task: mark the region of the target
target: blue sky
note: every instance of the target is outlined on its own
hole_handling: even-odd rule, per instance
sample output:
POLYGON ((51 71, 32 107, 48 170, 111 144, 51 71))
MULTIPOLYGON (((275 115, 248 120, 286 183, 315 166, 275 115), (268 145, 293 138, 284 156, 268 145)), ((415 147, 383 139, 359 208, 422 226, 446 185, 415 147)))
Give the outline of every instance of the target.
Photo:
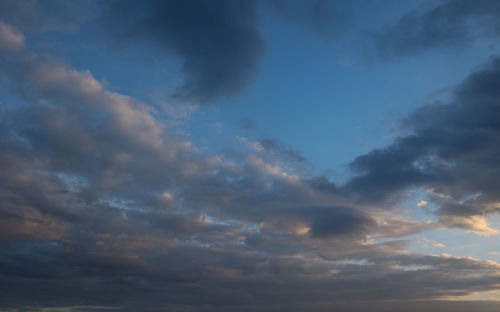
POLYGON ((500 50, 500 5, 495 1, 294 1, 176 1, 118 1, 0 0, 0 172, 0 240, 5 247, 0 253, 0 282, 12 286, 0 306, 1 311, 103 311, 109 309, 124 311, 292 311, 327 311, 335 307, 342 311, 420 311, 424 300, 428 311, 468 311, 475 303, 487 311, 498 311, 500 203, 499 113, 500 50), (33 291, 32 300, 21 296, 33 291))
MULTIPOLYGON (((369 34, 389 26, 408 10, 431 5, 425 2, 367 1, 361 5, 357 3, 337 2, 330 5, 341 10, 355 21, 333 39, 324 39, 318 32, 279 18, 276 13, 263 10, 261 30, 266 43, 266 52, 251 84, 237 95, 217 100, 207 107, 194 113, 191 133, 196 141, 210 140, 211 148, 224 146, 229 141, 211 128, 217 123, 223 125, 230 139, 235 135, 249 135, 238 128, 242 119, 252 119, 258 127, 251 134, 256 140, 268 137, 277 138, 301 151, 319 174, 330 168, 340 173, 339 179, 346 179, 343 167, 355 157, 377 147, 385 146, 398 132, 400 119, 417 107, 439 97, 498 52, 495 42, 490 40, 475 42, 473 46, 449 47, 428 50, 418 55, 406 55, 390 60, 379 60, 370 53, 369 34), (207 131, 215 132, 214 136, 207 137, 207 131), (216 144, 221 138, 225 143, 216 144)), ((124 46, 119 43, 109 44, 91 18, 79 32, 53 33, 39 33, 28 39, 28 45, 39 48, 42 52, 71 62, 74 67, 91 72, 97 78, 108 83, 112 88, 157 105, 159 99, 168 101, 169 90, 183 82, 179 72, 182 61, 175 55, 166 56, 155 47, 124 46), (127 64, 127 71, 133 71, 133 79, 124 73, 123 64, 127 64)))

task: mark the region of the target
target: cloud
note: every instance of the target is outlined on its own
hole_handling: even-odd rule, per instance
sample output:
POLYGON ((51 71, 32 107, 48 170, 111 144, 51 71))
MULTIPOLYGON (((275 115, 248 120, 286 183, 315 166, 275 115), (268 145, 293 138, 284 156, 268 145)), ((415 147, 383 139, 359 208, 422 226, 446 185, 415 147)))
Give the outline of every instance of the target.
POLYGON ((500 35, 500 4, 494 0, 469 1, 465 0, 447 0, 437 2, 437 4, 427 10, 419 9, 414 10, 401 17, 396 24, 374 34, 375 43, 380 55, 385 58, 390 58, 402 55, 411 54, 433 48, 454 46, 483 39, 495 38, 500 35))
POLYGON ((475 233, 479 235, 488 236, 495 235, 499 233, 499 231, 490 227, 489 226, 487 221, 484 217, 480 216, 473 216, 465 217, 450 215, 442 215, 441 218, 441 222, 447 226, 452 227, 460 228, 475 233))
POLYGON ((416 242, 418 243, 423 247, 427 248, 431 247, 438 248, 446 248, 446 245, 440 242, 429 239, 425 238, 427 237, 422 237, 416 242))
POLYGON ((285 146, 274 139, 262 139, 259 144, 262 148, 267 151, 274 153, 276 153, 280 156, 285 159, 289 159, 295 162, 305 162, 305 157, 301 156, 299 152, 293 149, 293 147, 285 146))
POLYGON ((420 207, 426 207, 428 204, 428 202, 424 200, 422 200, 418 202, 417 206, 420 207))
MULTIPOLYGON (((310 207, 306 205, 333 203, 332 199, 315 200, 311 196, 311 187, 280 167, 282 161, 303 162, 297 152, 272 140, 262 140, 264 154, 260 156, 253 153, 238 155, 237 160, 226 159, 224 155, 204 156, 199 154, 189 141, 169 133, 167 127, 155 117, 155 110, 147 104, 124 95, 109 91, 88 72, 75 70, 59 62, 42 59, 22 46, 15 50, 4 51, 0 58, 0 68, 8 78, 14 95, 24 102, 22 106, 6 111, 1 120, 0 160, 3 176, 0 186, 3 230, 1 239, 13 242, 2 257, 5 264, 4 273, 10 276, 23 275, 42 278, 78 279, 88 275, 107 279, 129 271, 128 275, 149 279, 156 275, 167 281, 186 281, 234 275, 245 269, 243 263, 250 259, 240 256, 234 265, 218 263, 247 250, 240 244, 248 238, 277 234, 289 253, 293 253, 294 244, 306 246, 302 240, 295 242, 298 233, 287 231, 297 224, 305 224, 309 229, 304 240, 348 236, 355 241, 370 231, 373 223, 369 216, 348 207, 324 206, 310 207), (186 259, 216 248, 224 249, 238 247, 235 251, 218 253, 210 265, 207 258, 190 269, 193 273, 162 272, 148 269, 143 262, 155 267, 155 248, 168 245, 178 264, 172 264, 172 271, 186 259), (60 258, 42 271, 28 267, 53 255, 60 258), (252 228, 259 222, 274 224, 264 235, 252 228), (252 206, 259 207, 250 212, 252 206)), ((9 36, 2 36, 2 42, 9 42, 9 36)), ((268 253, 283 252, 270 248, 268 253)))
MULTIPOLYGON (((2 248, 0 252, 0 309, 36 309, 83 306, 119 307, 124 311, 190 310, 195 311, 255 311, 304 310, 313 302, 320 309, 340 305, 348 311, 349 303, 363 299, 383 311, 387 301, 432 301, 447 296, 465 296, 475 292, 498 290, 500 265, 495 262, 448 256, 430 256, 407 253, 404 240, 375 241, 377 211, 353 201, 328 179, 292 169, 302 167, 305 160, 295 149, 273 140, 261 140, 259 149, 246 151, 232 150, 210 155, 204 154, 188 139, 170 132, 152 105, 110 90, 87 71, 81 71, 56 61, 44 59, 23 46, 13 50, 3 50, 0 55, 0 69, 11 87, 9 94, 21 103, 3 111, 0 120, 0 207, 2 248), (286 302, 278 308, 275 302, 286 302)), ((395 221, 389 232, 404 236, 395 221)), ((453 193, 435 186, 437 192, 453 193)))
POLYGON ((9 51, 19 49, 24 47, 24 35, 9 25, 2 22, 0 22, 0 51, 9 51))
POLYGON ((442 243, 437 242, 433 244, 433 247, 440 248, 446 248, 446 245, 442 243))
POLYGON ((273 211, 268 211, 270 222, 276 221, 272 219, 278 218, 278 227, 280 226, 279 222, 285 222, 285 226, 292 226, 298 234, 309 234, 313 237, 319 238, 336 236, 353 235, 362 237, 374 231, 377 226, 376 222, 371 217, 351 208, 339 207, 299 207, 296 208, 273 211))
POLYGON ((103 1, 102 25, 109 38, 114 42, 129 44, 146 50, 152 47, 168 54, 178 56, 182 63, 181 69, 185 77, 183 84, 174 90, 173 97, 197 104, 203 104, 214 100, 223 99, 239 93, 250 86, 258 71, 260 62, 266 50, 266 44, 259 26, 266 14, 261 13, 271 10, 283 19, 310 30, 329 40, 335 39, 346 30, 349 20, 344 6, 327 1, 276 1, 270 2, 253 0, 243 1, 224 0, 220 1, 192 0, 185 1, 175 0, 149 0, 140 2, 127 0, 125 1, 103 1))
POLYGON ((376 237, 402 237, 422 232, 428 230, 433 229, 439 226, 434 222, 421 222, 407 219, 399 217, 391 217, 387 220, 385 220, 379 224, 377 232, 375 233, 376 237))
POLYGON ((453 96, 449 103, 431 103, 421 107, 407 117, 402 123, 410 134, 398 137, 392 144, 356 158, 350 166, 357 174, 341 189, 361 201, 389 205, 411 187, 430 189, 430 201, 439 205, 437 213, 444 224, 470 230, 477 233, 492 234, 496 231, 489 228, 482 218, 498 212, 500 199, 496 190, 499 185, 498 159, 500 134, 497 121, 500 117, 500 112, 497 103, 500 96, 497 86, 500 76, 500 59, 494 58, 487 66, 471 75, 454 89, 453 96))
POLYGON ((174 53, 182 58, 182 70, 186 78, 183 86, 177 89, 175 96, 193 101, 204 103, 211 100, 236 94, 246 88, 251 82, 257 71, 259 62, 265 50, 265 44, 258 28, 257 5, 255 1, 183 1, 171 0, 167 1, 148 0, 139 3, 135 1, 105 1, 105 12, 102 18, 105 27, 113 39, 125 42, 151 43, 167 53, 174 53))

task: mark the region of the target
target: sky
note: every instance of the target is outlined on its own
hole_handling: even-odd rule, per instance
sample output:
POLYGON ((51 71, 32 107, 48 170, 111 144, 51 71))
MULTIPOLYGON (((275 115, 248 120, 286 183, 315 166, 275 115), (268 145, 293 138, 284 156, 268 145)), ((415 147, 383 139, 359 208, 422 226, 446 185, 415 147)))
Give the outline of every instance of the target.
POLYGON ((0 311, 73 312, 130 311, 254 311, 258 312, 329 311, 339 312, 500 311, 500 305, 500 23, 500 2, 495 0, 407 1, 385 0, 324 1, 320 0, 0 0, 0 311))

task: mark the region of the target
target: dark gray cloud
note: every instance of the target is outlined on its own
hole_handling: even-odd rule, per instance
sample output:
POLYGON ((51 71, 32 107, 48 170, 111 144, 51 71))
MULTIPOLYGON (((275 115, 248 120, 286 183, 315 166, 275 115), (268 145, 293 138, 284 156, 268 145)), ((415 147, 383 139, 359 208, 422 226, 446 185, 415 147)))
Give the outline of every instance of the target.
POLYGON ((181 1, 173 0, 165 1, 149 0, 140 2, 134 1, 105 1, 105 12, 102 18, 105 26, 115 39, 133 42, 151 42, 163 50, 179 55, 183 61, 182 70, 186 77, 184 85, 176 91, 176 96, 199 102, 203 102, 237 93, 249 85, 257 71, 259 62, 265 49, 264 41, 258 29, 257 3, 253 1, 181 1))
POLYGON ((381 56, 385 58, 414 53, 432 48, 455 46, 459 44, 471 42, 482 39, 497 38, 500 34, 500 2, 493 0, 481 0, 475 1, 459 0, 438 1, 432 8, 425 10, 421 8, 410 12, 399 19, 396 24, 374 35, 376 46, 381 56))
POLYGON ((340 207, 310 207, 299 210, 299 216, 301 216, 308 221, 310 228, 309 233, 314 237, 326 237, 338 235, 366 235, 373 232, 377 225, 375 221, 368 216, 364 215, 360 212, 352 209, 340 207))
MULTIPOLYGON (((500 172, 499 152, 500 135, 498 123, 500 116, 498 87, 500 80, 500 60, 497 56, 483 69, 472 74, 454 90, 453 97, 449 103, 432 103, 419 108, 403 121, 404 127, 413 133, 398 138, 388 147, 375 150, 354 160, 350 166, 358 173, 344 186, 344 190, 360 196, 361 200, 373 201, 382 203, 411 187, 422 187, 432 190, 429 195, 442 207, 436 212, 443 217, 445 223, 454 224, 459 227, 474 229, 473 223, 463 219, 474 216, 485 216, 500 212, 497 204, 500 200, 497 190, 500 184, 499 176, 500 172)), ((482 224, 477 230, 487 230, 482 224)))
MULTIPOLYGON (((319 263, 313 264, 300 258, 284 257, 269 258, 246 254, 236 255, 227 251, 198 248, 169 248, 167 253, 149 258, 146 267, 144 255, 139 260, 129 256, 67 250, 72 247, 53 243, 17 245, 17 249, 7 245, 1 252, 3 281, 9 282, 9 290, 2 282, 2 302, 4 307, 13 302, 23 302, 25 307, 31 305, 101 305, 118 307, 120 311, 131 311, 140 307, 148 311, 155 311, 171 307, 184 307, 191 311, 231 310, 237 308, 261 311, 282 311, 292 306, 304 308, 315 302, 319 307, 346 306, 340 311, 350 311, 347 306, 354 303, 361 304, 370 302, 375 311, 387 311, 387 300, 400 303, 420 299, 439 298, 445 296, 458 296, 475 291, 489 290, 498 280, 498 265, 473 259, 446 256, 396 255, 387 256, 372 252, 370 262, 362 265, 355 262, 341 261, 332 266, 319 263), (31 297, 20 300, 20 295, 29 289, 31 297), (471 278, 458 272, 475 272, 471 278), (275 304, 278 298, 281 304, 275 304)), ((430 304, 430 311, 438 311, 440 304, 430 304)))

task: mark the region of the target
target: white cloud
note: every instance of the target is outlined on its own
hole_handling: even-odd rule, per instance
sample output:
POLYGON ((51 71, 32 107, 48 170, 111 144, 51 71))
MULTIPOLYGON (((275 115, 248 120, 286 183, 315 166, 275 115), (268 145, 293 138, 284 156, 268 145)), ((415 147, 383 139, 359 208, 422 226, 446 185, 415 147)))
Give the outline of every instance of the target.
POLYGON ((428 205, 428 202, 424 200, 420 200, 422 201, 418 202, 417 206, 420 207, 424 207, 428 205))

